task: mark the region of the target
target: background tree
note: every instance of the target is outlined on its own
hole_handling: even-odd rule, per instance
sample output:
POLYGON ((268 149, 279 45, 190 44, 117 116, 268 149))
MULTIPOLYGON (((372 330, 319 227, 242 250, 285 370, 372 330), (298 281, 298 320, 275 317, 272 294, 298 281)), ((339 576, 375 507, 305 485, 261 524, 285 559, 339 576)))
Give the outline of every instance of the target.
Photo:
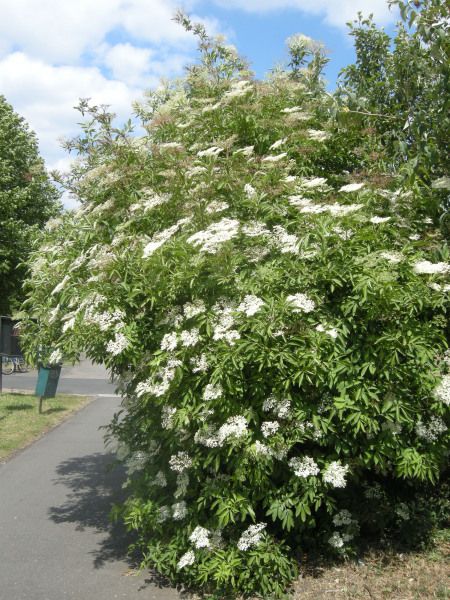
POLYGON ((50 217, 60 213, 59 194, 50 181, 38 152, 38 146, 35 135, 21 117, 15 113, 4 97, 0 95, 0 314, 8 314, 19 306, 23 298, 21 287, 27 271, 24 263, 27 259, 31 248, 31 243, 38 230, 43 227, 50 217))
POLYGON ((450 138, 449 82, 450 70, 450 39, 449 4, 447 0, 433 0, 415 1, 391 0, 389 5, 398 7, 402 18, 393 39, 385 32, 374 24, 371 18, 364 18, 360 13, 357 21, 348 24, 355 42, 356 62, 342 70, 340 96, 345 99, 347 108, 356 112, 368 127, 374 127, 381 136, 389 157, 388 169, 401 167, 402 173, 412 181, 417 178, 427 184, 438 177, 449 175, 448 142, 450 138))

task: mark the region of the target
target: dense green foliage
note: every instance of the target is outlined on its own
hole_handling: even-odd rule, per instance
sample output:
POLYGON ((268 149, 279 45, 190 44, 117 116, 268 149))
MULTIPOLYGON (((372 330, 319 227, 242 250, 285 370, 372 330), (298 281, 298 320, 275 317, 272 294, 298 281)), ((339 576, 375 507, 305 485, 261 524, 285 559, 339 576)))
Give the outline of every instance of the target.
POLYGON ((424 531, 430 512, 420 501, 410 501, 416 490, 437 485, 447 462, 450 385, 448 345, 448 249, 439 228, 439 205, 449 181, 441 172, 431 186, 405 182, 392 167, 384 134, 367 125, 353 107, 325 93, 320 75, 325 60, 322 47, 303 35, 290 38, 291 69, 276 72, 266 82, 255 82, 237 54, 180 15, 179 20, 199 35, 202 63, 190 69, 185 79, 149 95, 147 104, 135 108, 146 134, 139 138, 112 126, 112 116, 84 102, 79 109, 89 118, 74 145, 81 159, 66 184, 83 201, 80 210, 48 226, 43 243, 33 254, 28 305, 39 323, 27 325, 30 354, 38 343, 74 359, 84 350, 93 360, 104 361, 118 377, 124 398, 122 414, 111 425, 110 434, 119 440, 118 454, 129 465, 128 500, 115 512, 136 534, 145 562, 178 583, 203 588, 216 598, 242 596, 280 597, 296 573, 298 554, 312 546, 343 554, 353 552, 361 537, 424 531))
POLYGON ((0 314, 7 314, 13 309, 19 306, 23 298, 21 289, 26 270, 23 262, 27 260, 31 245, 31 241, 37 230, 43 227, 47 220, 58 212, 59 206, 57 201, 58 195, 54 187, 50 184, 41 159, 39 157, 37 143, 34 135, 28 128, 23 119, 16 114, 3 96, 0 96, 0 314))

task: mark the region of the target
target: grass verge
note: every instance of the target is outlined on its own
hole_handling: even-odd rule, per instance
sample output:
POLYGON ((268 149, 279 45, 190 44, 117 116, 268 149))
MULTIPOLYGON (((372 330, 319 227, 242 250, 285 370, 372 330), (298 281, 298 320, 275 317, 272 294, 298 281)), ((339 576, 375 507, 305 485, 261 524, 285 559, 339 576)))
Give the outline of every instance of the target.
POLYGON ((3 461, 16 451, 25 447, 88 403, 90 399, 83 396, 57 395, 55 399, 44 400, 42 414, 38 414, 38 398, 32 395, 13 393, 0 394, 0 461, 3 461))
POLYGON ((437 533, 431 550, 414 553, 397 554, 392 552, 374 553, 369 554, 359 561, 350 561, 334 565, 304 565, 302 569, 302 578, 295 584, 294 600, 445 600, 450 599, 450 533, 448 529, 437 533))

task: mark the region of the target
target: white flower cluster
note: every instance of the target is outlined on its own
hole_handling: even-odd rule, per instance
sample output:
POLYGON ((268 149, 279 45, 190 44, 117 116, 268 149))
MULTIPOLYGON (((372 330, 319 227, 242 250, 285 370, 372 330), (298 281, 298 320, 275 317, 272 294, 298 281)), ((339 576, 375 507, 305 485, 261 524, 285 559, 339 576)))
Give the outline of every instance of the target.
POLYGON ((274 395, 270 395, 263 403, 263 411, 266 412, 273 411, 280 419, 287 418, 290 413, 291 403, 289 399, 284 399, 278 400, 274 395))
POLYGON ((165 429, 171 429, 173 426, 173 418, 177 412, 176 408, 169 405, 164 405, 161 412, 161 426, 165 429))
POLYGON ((201 355, 196 357, 192 357, 190 360, 190 364, 192 365, 192 372, 194 373, 198 373, 205 372, 208 370, 209 366, 205 354, 201 354, 201 355))
POLYGON ((212 533, 207 529, 200 526, 197 526, 191 534, 189 539, 194 546, 198 549, 205 548, 209 548, 211 545, 210 537, 212 533))
POLYGON ((224 98, 229 99, 239 97, 245 95, 251 91, 253 87, 252 82, 248 80, 241 80, 232 84, 229 91, 225 92, 224 98))
POLYGON ((47 362, 51 365, 55 365, 62 362, 62 352, 60 349, 56 349, 51 353, 47 362))
POLYGON ((375 216, 373 217, 372 217, 368 220, 373 224, 379 224, 387 222, 391 219, 391 217, 387 217, 375 216))
POLYGON ((210 383, 205 386, 203 393, 203 399, 207 402, 217 399, 222 396, 223 392, 222 386, 213 384, 210 383))
POLYGON ((243 532, 237 544, 238 550, 245 551, 259 544, 262 538, 263 532, 267 525, 266 523, 260 523, 255 525, 251 525, 248 529, 243 532))
POLYGON ((214 310, 216 316, 213 325, 213 339, 216 341, 223 340, 232 345, 240 338, 239 332, 233 328, 235 322, 232 315, 233 309, 232 307, 227 305, 221 306, 215 305, 214 310))
POLYGON ((266 438, 276 434, 280 426, 279 422, 275 421, 266 421, 262 423, 261 428, 262 435, 266 438))
POLYGON ((184 318, 188 319, 192 318, 206 311, 205 303, 201 300, 195 300, 192 302, 184 304, 183 308, 184 318))
POLYGON ((123 320, 125 316, 124 312, 120 310, 116 310, 112 313, 107 311, 100 313, 96 312, 93 307, 89 307, 85 313, 85 318, 86 322, 96 324, 98 325, 101 331, 106 331, 111 328, 114 327, 117 332, 124 327, 123 320))
POLYGON ((447 427, 443 419, 437 416, 432 416, 427 424, 423 423, 420 419, 417 423, 415 429, 417 436, 431 443, 437 441, 441 434, 447 431, 447 427))
POLYGON ((171 382, 175 376, 176 368, 182 365, 181 361, 177 359, 169 359, 166 366, 157 373, 156 372, 155 378, 159 378, 161 381, 155 381, 151 378, 139 383, 136 387, 136 394, 138 398, 145 394, 150 394, 157 397, 163 396, 168 391, 171 382))
POLYGON ((172 515, 174 520, 183 520, 187 515, 187 507, 186 502, 182 501, 181 502, 175 503, 172 506, 172 515))
POLYGON ((221 445, 230 438, 234 439, 238 439, 246 435, 248 431, 248 424, 246 418, 240 415, 236 415, 228 418, 226 422, 219 428, 217 435, 219 445, 221 445))
POLYGON ((162 231, 155 234, 152 238, 150 242, 144 247, 143 254, 143 258, 148 258, 159 248, 172 237, 176 234, 183 225, 190 221, 190 218, 184 218, 179 220, 176 224, 162 231))
POLYGON ((192 347, 196 345, 199 341, 200 337, 198 328, 194 328, 190 330, 185 330, 181 332, 180 337, 182 346, 187 347, 192 347))
POLYGON ((193 551, 189 550, 182 556, 177 564, 177 569, 180 570, 187 566, 188 566, 192 565, 195 561, 195 555, 193 551))
POLYGON ((415 273, 420 274, 445 274, 450 272, 450 264, 445 262, 433 263, 426 260, 415 262, 413 269, 415 273))
POLYGON ((171 470, 181 473, 188 469, 192 466, 193 462, 187 452, 183 451, 179 451, 177 454, 170 456, 169 463, 171 470))
POLYGON ((349 193, 353 192, 358 191, 363 188, 365 184, 363 183, 351 183, 341 187, 338 191, 341 192, 345 192, 349 193))
POLYGON ((247 183, 244 187, 244 193, 246 194, 247 198, 251 199, 255 197, 257 193, 255 189, 252 185, 247 183))
POLYGON ((281 225, 277 225, 273 227, 273 236, 272 241, 275 246, 283 253, 287 253, 298 254, 299 250, 299 240, 297 236, 293 234, 289 234, 281 225))
POLYGON ((351 525, 354 521, 352 517, 352 514, 347 509, 343 509, 337 513, 336 514, 333 518, 333 524, 336 526, 346 526, 351 525))
POLYGON ((178 342, 178 340, 176 332, 172 332, 164 335, 161 341, 161 345, 160 346, 161 350, 169 352, 171 352, 176 349, 178 342))
POLYGON ((313 311, 316 306, 314 301, 309 298, 306 294, 301 293, 297 293, 292 295, 287 296, 286 301, 295 307, 292 312, 303 312, 308 313, 313 311))
POLYGON ((333 548, 337 549, 341 549, 347 541, 350 541, 353 537, 353 535, 349 534, 343 534, 336 532, 334 532, 332 536, 329 538, 328 542, 333 548))
POLYGON ((244 312, 248 316, 252 316, 257 313, 264 304, 263 300, 254 295, 246 295, 242 301, 237 308, 237 312, 244 312))
POLYGON ((157 522, 162 523, 168 520, 171 516, 171 512, 170 508, 166 505, 162 505, 164 506, 159 507, 157 519, 157 522))
POLYGON ((213 201, 207 205, 205 210, 207 214, 213 214, 221 212, 228 209, 229 205, 225 202, 219 201, 213 201))
POLYGON ((282 160, 287 156, 287 155, 286 151, 277 155, 269 155, 263 158, 261 162, 270 163, 276 163, 282 160))
POLYGON ((114 339, 109 341, 106 347, 106 352, 116 356, 122 353, 129 345, 129 341, 126 336, 122 332, 117 332, 114 339))
POLYGON ((201 158, 202 157, 217 157, 222 151, 223 153, 223 148, 216 146, 212 146, 204 150, 197 152, 197 156, 201 158))
POLYGON ((387 252, 380 252, 379 256, 384 259, 393 264, 397 264, 400 263, 403 258, 402 254, 395 252, 389 252, 385 251, 387 252))
POLYGON ((153 484, 159 487, 166 487, 167 485, 167 480, 165 475, 162 471, 158 471, 153 481, 153 484))
POLYGON ((329 133, 322 130, 308 129, 307 132, 309 138, 315 141, 317 141, 322 142, 326 140, 330 137, 329 133))
POLYGON ((266 236, 271 235, 270 231, 263 222, 256 221, 248 225, 244 225, 242 228, 242 233, 249 237, 253 237, 266 236))
POLYGON ((296 476, 304 478, 318 475, 320 471, 318 466, 314 459, 310 457, 306 456, 302 458, 296 457, 291 458, 288 464, 293 470, 296 476))
POLYGON ((323 481, 331 485, 336 488, 344 488, 346 485, 346 480, 345 478, 349 469, 348 465, 343 466, 337 461, 333 461, 328 465, 323 473, 323 481))
POLYGON ((269 147, 269 150, 274 150, 280 147, 286 143, 288 139, 287 137, 285 138, 283 138, 276 141, 269 147))
POLYGON ((448 374, 443 376, 440 383, 434 391, 435 398, 443 402, 445 405, 450 406, 450 374, 448 374))
POLYGON ((263 443, 258 440, 257 440, 254 445, 254 449, 256 454, 258 455, 265 456, 271 456, 272 452, 270 448, 263 443))
POLYGON ((219 250, 220 245, 232 239, 238 235, 239 231, 239 221, 232 219, 225 218, 210 225, 206 230, 200 231, 194 234, 187 239, 187 242, 195 246, 200 246, 200 251, 208 253, 214 254, 219 250))
POLYGON ((323 333, 324 333, 334 339, 336 339, 338 335, 338 331, 336 329, 332 328, 328 329, 324 325, 320 324, 316 326, 316 331, 323 333))

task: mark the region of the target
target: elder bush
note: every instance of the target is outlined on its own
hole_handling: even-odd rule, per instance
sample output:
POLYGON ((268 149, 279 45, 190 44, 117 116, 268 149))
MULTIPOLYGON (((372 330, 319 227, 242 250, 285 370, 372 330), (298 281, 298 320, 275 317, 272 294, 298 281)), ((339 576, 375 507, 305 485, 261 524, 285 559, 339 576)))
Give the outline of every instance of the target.
POLYGON ((266 82, 255 82, 236 53, 181 16, 179 20, 199 35, 203 63, 190 69, 185 79, 149 95, 146 105, 135 107, 146 133, 138 138, 112 126, 112 115, 82 102, 81 111, 91 117, 74 146, 82 156, 66 184, 82 201, 81 208, 48 228, 43 244, 35 251, 28 309, 39 321, 27 325, 30 353, 37 327, 41 344, 74 359, 84 350, 95 361, 103 361, 119 377, 124 409, 113 421, 110 433, 119 439, 119 455, 129 465, 128 499, 115 513, 137 534, 145 565, 153 566, 173 581, 203 588, 219 599, 235 594, 280 597, 296 573, 298 551, 317 545, 338 553, 350 553, 361 531, 378 532, 412 518, 414 510, 406 495, 417 485, 436 484, 445 465, 450 382, 447 348, 448 253, 435 222, 426 214, 420 188, 399 188, 395 176, 382 171, 377 135, 349 119, 339 125, 333 115, 334 100, 324 91, 319 72, 325 62, 322 48, 304 36, 291 38, 292 70, 275 72, 266 82), (395 505, 383 513, 388 496, 395 505))

